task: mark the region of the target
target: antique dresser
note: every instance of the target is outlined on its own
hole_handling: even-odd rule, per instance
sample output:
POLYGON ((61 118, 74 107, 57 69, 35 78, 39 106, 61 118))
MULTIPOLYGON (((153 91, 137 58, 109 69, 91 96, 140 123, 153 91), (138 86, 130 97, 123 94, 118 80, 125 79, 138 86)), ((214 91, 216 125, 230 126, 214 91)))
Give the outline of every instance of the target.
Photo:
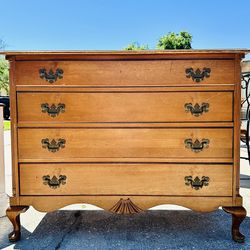
POLYGON ((14 231, 8 236, 11 241, 20 239, 20 213, 26 211, 30 205, 40 211, 52 211, 73 203, 90 203, 117 214, 130 214, 142 212, 152 207, 163 204, 175 204, 201 212, 213 211, 222 206, 224 210, 232 215, 232 238, 238 242, 244 242, 244 237, 239 231, 239 227, 246 215, 239 192, 240 126, 240 63, 246 51, 242 50, 172 50, 168 51, 111 51, 19 52, 4 52, 10 64, 13 184, 13 192, 7 214, 14 227, 14 231))

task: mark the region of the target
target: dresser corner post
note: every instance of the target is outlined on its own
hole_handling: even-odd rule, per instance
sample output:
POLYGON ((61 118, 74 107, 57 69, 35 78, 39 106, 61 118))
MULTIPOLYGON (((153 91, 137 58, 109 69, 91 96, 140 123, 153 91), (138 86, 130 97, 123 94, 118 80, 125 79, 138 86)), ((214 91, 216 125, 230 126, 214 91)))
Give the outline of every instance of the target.
POLYGON ((11 206, 6 210, 6 214, 9 219, 11 222, 13 226, 13 230, 9 235, 9 241, 11 242, 15 242, 19 240, 20 240, 21 234, 21 233, 20 214, 25 212, 30 207, 28 206, 11 206))
POLYGON ((232 238, 233 240, 239 243, 243 243, 245 239, 245 236, 242 234, 240 232, 239 227, 240 229, 240 224, 242 223, 246 216, 246 209, 242 206, 238 206, 236 207, 222 207, 224 211, 232 215, 232 229, 231 227, 232 238))

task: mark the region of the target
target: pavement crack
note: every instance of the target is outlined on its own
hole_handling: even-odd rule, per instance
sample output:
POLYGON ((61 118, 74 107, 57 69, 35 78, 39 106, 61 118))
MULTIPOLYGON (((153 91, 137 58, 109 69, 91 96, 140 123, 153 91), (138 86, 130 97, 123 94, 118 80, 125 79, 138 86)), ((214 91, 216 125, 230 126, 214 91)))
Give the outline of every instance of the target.
POLYGON ((60 249, 61 246, 67 235, 69 235, 72 231, 74 227, 74 226, 78 220, 78 218, 79 218, 81 214, 80 211, 76 211, 74 214, 75 219, 73 223, 71 225, 66 233, 65 232, 61 239, 55 247, 55 250, 60 249))

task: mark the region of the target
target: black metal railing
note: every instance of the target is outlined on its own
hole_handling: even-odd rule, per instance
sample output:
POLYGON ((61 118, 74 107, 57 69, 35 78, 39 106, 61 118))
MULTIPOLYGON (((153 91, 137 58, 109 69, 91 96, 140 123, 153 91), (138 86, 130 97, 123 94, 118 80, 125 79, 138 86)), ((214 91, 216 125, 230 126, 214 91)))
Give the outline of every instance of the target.
POLYGON ((250 136, 250 91, 250 72, 243 72, 241 76, 241 87, 242 91, 241 104, 241 120, 242 124, 241 135, 241 141, 245 144, 247 151, 247 156, 242 156, 241 159, 244 159, 249 161, 249 165, 250 163, 250 144, 249 140, 250 136))

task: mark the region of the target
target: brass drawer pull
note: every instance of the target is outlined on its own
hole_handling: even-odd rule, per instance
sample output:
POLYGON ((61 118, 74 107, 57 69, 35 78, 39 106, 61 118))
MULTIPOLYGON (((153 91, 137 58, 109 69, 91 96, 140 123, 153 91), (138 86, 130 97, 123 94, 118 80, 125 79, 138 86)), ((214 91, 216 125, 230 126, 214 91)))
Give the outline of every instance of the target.
POLYGON ((48 138, 45 139, 43 139, 41 140, 42 146, 43 148, 47 148, 49 151, 55 153, 53 152, 59 151, 60 148, 64 148, 65 146, 66 140, 61 138, 56 141, 55 139, 52 139, 50 142, 48 138))
POLYGON ((50 188, 55 189, 60 187, 60 185, 65 185, 66 183, 66 179, 68 178, 64 175, 60 175, 58 178, 54 175, 51 179, 50 176, 51 175, 46 175, 42 177, 43 183, 44 185, 48 185, 50 188))
POLYGON ((47 74, 47 72, 45 68, 43 68, 39 70, 39 72, 40 78, 41 78, 49 82, 50 83, 54 83, 58 79, 62 79, 63 77, 63 70, 59 68, 56 69, 55 74, 51 68, 47 74))
POLYGON ((188 148, 189 148, 196 153, 201 152, 204 148, 208 148, 209 147, 209 143, 210 143, 209 139, 202 139, 201 142, 197 139, 193 142, 193 140, 191 139, 185 139, 184 143, 187 149, 188 148))
POLYGON ((192 80, 198 83, 199 82, 203 81, 206 76, 206 78, 210 77, 211 69, 209 68, 204 67, 203 70, 200 70, 199 68, 195 70, 192 68, 187 68, 186 71, 186 77, 188 78, 192 78, 192 80))
POLYGON ((193 176, 187 176, 183 179, 185 180, 185 185, 190 186, 194 189, 197 190, 201 189, 204 186, 208 186, 209 184, 210 178, 205 176, 202 176, 201 180, 197 175, 193 181, 193 176))
POLYGON ((198 117, 204 113, 209 111, 209 104, 207 103, 202 103, 200 106, 197 102, 193 107, 192 103, 187 103, 183 106, 185 107, 185 111, 188 112, 192 112, 190 113, 196 117, 198 117))
POLYGON ((43 103, 42 105, 41 103, 41 108, 43 113, 48 113, 49 116, 54 117, 58 116, 60 112, 63 113, 65 112, 65 104, 61 103, 57 104, 59 105, 52 104, 50 107, 48 103, 43 103))

